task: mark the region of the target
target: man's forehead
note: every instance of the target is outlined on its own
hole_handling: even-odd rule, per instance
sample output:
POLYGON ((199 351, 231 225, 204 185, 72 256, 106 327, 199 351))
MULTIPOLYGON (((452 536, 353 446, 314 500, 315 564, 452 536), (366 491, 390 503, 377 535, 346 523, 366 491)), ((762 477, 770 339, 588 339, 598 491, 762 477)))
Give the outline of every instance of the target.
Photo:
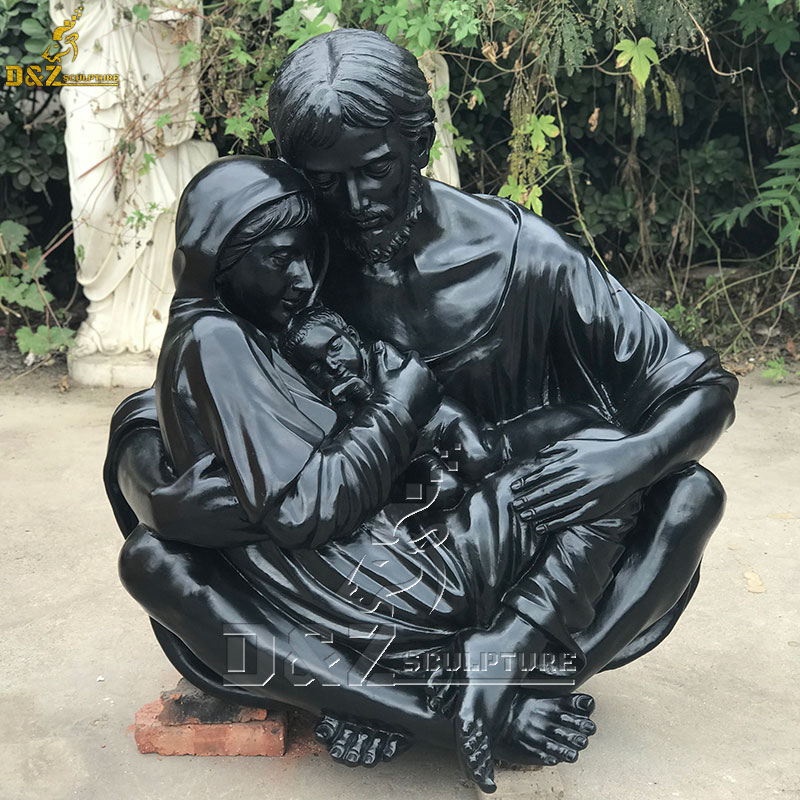
POLYGON ((320 148, 309 145, 299 145, 296 154, 297 165, 308 172, 342 172, 352 169, 356 169, 392 153, 392 149, 386 135, 386 128, 368 129, 344 126, 341 135, 330 148, 320 148))

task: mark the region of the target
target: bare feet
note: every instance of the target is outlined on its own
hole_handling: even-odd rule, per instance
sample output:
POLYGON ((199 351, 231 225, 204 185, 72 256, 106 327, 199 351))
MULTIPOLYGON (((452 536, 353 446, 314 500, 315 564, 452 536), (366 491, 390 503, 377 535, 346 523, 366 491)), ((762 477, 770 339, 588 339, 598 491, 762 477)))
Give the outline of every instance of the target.
POLYGON ((498 614, 489 630, 478 629, 460 634, 460 644, 466 668, 457 675, 464 684, 457 700, 453 717, 456 749, 462 766, 467 774, 485 794, 496 791, 494 779, 493 748, 505 729, 524 674, 521 657, 526 654, 537 654, 543 652, 547 642, 543 634, 508 608, 498 614))
POLYGON ((404 735, 365 724, 361 724, 339 719, 329 715, 324 715, 314 730, 316 738, 325 745, 334 761, 352 767, 362 766, 373 767, 381 761, 390 761, 410 747, 410 743, 404 735))
POLYGON ((542 698, 520 695, 514 703, 510 719, 496 748, 497 757, 516 763, 545 766, 553 766, 561 762, 571 763, 577 760, 579 753, 588 745, 588 737, 596 733, 596 725, 588 718, 596 706, 591 696, 584 694, 574 694, 551 698, 542 698))

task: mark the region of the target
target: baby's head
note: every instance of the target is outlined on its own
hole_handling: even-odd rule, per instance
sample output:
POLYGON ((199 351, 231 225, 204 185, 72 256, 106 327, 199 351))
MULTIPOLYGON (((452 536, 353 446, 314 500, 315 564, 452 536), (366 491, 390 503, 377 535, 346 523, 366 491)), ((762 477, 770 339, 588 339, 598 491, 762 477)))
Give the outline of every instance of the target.
POLYGON ((314 306, 296 314, 290 322, 282 338, 281 349, 286 359, 335 404, 349 400, 366 400, 370 394, 368 361, 360 337, 354 328, 348 325, 340 315, 322 306, 314 306))

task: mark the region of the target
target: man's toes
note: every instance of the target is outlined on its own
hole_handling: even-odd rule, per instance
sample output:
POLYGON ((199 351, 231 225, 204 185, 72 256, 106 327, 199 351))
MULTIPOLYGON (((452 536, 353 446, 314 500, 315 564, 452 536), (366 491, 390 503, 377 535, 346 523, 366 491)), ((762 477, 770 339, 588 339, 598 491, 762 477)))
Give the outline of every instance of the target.
POLYGON ((342 762, 351 745, 351 740, 355 739, 356 731, 354 727, 347 724, 343 724, 342 729, 333 743, 329 748, 329 753, 332 758, 337 761, 342 762))
POLYGON ((588 743, 588 739, 586 735, 574 731, 559 727, 552 728, 551 738, 578 750, 584 749, 588 743))
POLYGON ((533 747, 522 741, 519 744, 528 756, 528 764, 543 766, 554 766, 558 763, 558 759, 554 756, 545 752, 539 748, 533 747))
POLYGON ((488 769, 481 772, 480 775, 476 776, 476 783, 483 793, 487 794, 491 794, 495 792, 497 788, 494 778, 494 771, 493 766, 490 765, 488 769))
POLYGON ((365 747, 369 740, 369 735, 363 729, 356 732, 352 738, 344 755, 344 763, 349 766, 354 767, 359 766, 362 762, 365 747))
POLYGON ((485 793, 492 793, 497 789, 494 780, 494 764, 491 751, 491 744, 483 723, 480 719, 475 720, 463 719, 456 724, 456 740, 458 747, 459 758, 466 773, 479 787, 485 793))
POLYGON ((339 731, 340 725, 339 721, 329 715, 324 715, 316 726, 314 733, 315 737, 323 744, 330 744, 336 737, 339 731))
POLYGON ((390 734, 382 753, 383 760, 388 762, 395 758, 404 749, 404 739, 397 734, 390 734))
POLYGON ((560 721, 565 724, 589 736, 593 735, 597 729, 595 723, 591 720, 583 716, 565 713, 560 715, 560 721))
POLYGON ((545 743, 545 748, 547 752, 562 761, 565 761, 569 763, 574 763, 578 757, 578 753, 575 749, 551 740, 547 740, 545 743))
POLYGON ((362 762, 365 767, 373 767, 377 764, 381 756, 385 738, 382 734, 374 734, 370 739, 364 750, 362 762))
POLYGON ((595 708, 595 700, 588 694, 577 693, 570 696, 571 706, 580 713, 587 715, 591 714, 595 708))

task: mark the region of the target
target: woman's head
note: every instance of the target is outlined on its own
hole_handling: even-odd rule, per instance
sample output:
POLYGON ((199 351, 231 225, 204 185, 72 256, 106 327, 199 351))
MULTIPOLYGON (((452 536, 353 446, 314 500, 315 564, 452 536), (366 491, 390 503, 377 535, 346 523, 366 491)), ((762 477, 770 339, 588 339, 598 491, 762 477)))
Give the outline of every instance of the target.
POLYGON ((176 217, 176 249, 173 264, 176 294, 171 313, 176 319, 201 304, 220 300, 233 313, 247 319, 259 327, 281 331, 293 310, 304 305, 310 293, 316 266, 322 267, 323 259, 317 256, 316 216, 311 186, 301 174, 283 161, 251 156, 231 156, 212 162, 192 179, 182 194, 176 217))
POLYGON ((221 300, 234 313, 265 329, 280 331, 286 326, 292 314, 307 304, 316 276, 314 268, 317 245, 316 215, 310 193, 296 193, 257 208, 240 222, 226 241, 217 259, 216 272, 216 287, 221 300))

